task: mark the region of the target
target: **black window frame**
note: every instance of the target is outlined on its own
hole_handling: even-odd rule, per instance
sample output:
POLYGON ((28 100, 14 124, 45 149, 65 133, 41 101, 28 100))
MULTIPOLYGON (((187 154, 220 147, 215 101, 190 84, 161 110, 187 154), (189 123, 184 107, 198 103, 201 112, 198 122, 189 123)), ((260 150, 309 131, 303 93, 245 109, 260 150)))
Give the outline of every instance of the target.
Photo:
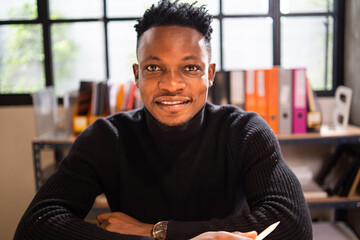
MULTIPOLYGON (((223 33, 223 20, 226 18, 242 18, 265 17, 271 17, 273 20, 273 65, 281 65, 281 25, 280 21, 281 17, 296 16, 332 16, 334 20, 333 64, 332 90, 322 91, 316 91, 317 96, 334 96, 336 87, 344 84, 343 78, 344 76, 344 40, 345 18, 345 1, 341 0, 334 0, 333 12, 311 13, 295 13, 283 14, 280 10, 280 0, 269 0, 269 12, 266 14, 252 14, 246 15, 242 14, 232 15, 224 15, 222 8, 222 0, 219 0, 219 14, 213 17, 219 20, 220 32, 220 60, 219 65, 221 71, 223 68, 223 49, 222 45, 223 33)), ((35 20, 18 20, 0 21, 0 26, 4 25, 19 24, 41 24, 43 31, 44 64, 45 74, 45 86, 52 86, 54 81, 53 72, 53 67, 51 45, 51 24, 57 23, 92 22, 103 22, 104 26, 105 52, 105 60, 106 78, 109 79, 109 59, 108 36, 108 23, 112 21, 126 21, 139 19, 138 17, 116 18, 107 18, 107 0, 103 0, 103 18, 68 19, 50 20, 49 0, 37 0, 38 16, 35 20)), ((31 93, 25 94, 0 94, 0 106, 32 105, 31 93)), ((62 103, 61 97, 58 103, 62 103)))

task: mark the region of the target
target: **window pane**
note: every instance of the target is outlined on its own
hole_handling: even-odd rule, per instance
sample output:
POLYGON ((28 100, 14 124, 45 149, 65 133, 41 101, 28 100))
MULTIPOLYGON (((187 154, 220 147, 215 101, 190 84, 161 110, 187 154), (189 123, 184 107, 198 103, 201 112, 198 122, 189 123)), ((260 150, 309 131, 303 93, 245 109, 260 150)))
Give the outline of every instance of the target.
POLYGON ((292 0, 280 0, 280 4, 281 12, 286 14, 287 13, 297 13, 316 12, 324 12, 333 11, 333 0, 314 0, 310 1, 292 0))
MULTIPOLYGON (((108 17, 138 17, 142 16, 145 10, 151 7, 153 3, 157 4, 157 2, 155 1, 144 0, 130 1, 108 0, 107 3, 107 13, 108 17)), ((207 8, 211 14, 216 15, 219 13, 219 0, 199 0, 196 5, 196 6, 207 5, 207 8)), ((181 1, 183 2, 187 2, 192 3, 195 1, 187 0, 185 1, 181 1)))
POLYGON ((211 44, 212 50, 212 57, 211 61, 212 63, 216 63, 216 71, 218 71, 221 69, 220 60, 220 23, 218 19, 214 19, 211 25, 213 29, 211 44))
POLYGON ((224 57, 224 69, 227 70, 246 69, 253 68, 262 68, 271 67, 273 63, 272 36, 272 18, 243 18, 241 19, 224 19, 223 23, 224 25, 223 47, 224 57))
POLYGON ((13 0, 9 1, 1 1, 0 6, 0 20, 27 20, 36 19, 37 17, 37 4, 36 6, 37 1, 35 0, 26 0, 28 1, 20 0, 13 0))
POLYGON ((42 35, 42 30, 41 25, 36 24, 21 24, 17 25, 12 25, 0 26, 0 93, 30 93, 40 89, 45 86, 44 69, 43 63, 44 59, 42 35))
POLYGON ((306 67, 308 76, 312 84, 312 87, 317 90, 332 90, 332 71, 333 67, 332 63, 333 37, 333 19, 325 17, 282 17, 281 20, 281 46, 281 52, 282 66, 287 68, 306 67))
POLYGON ((269 6, 268 4, 269 0, 250 0, 252 1, 246 0, 223 0, 223 13, 228 15, 239 14, 267 14, 269 10, 269 6))
POLYGON ((49 0, 49 4, 50 12, 51 19, 64 19, 71 18, 69 19, 88 18, 99 18, 103 16, 103 0, 90 0, 92 1, 84 0, 49 0))
POLYGON ((65 92, 78 89, 80 80, 103 80, 106 78, 105 69, 104 36, 103 23, 93 22, 95 23, 68 23, 54 24, 51 29, 52 39, 52 49, 54 69, 54 73, 55 87, 57 95, 62 96, 65 92))
POLYGON ((118 82, 123 82, 130 81, 134 80, 132 69, 132 65, 137 62, 136 57, 136 33, 134 27, 133 27, 136 23, 136 21, 122 21, 118 22, 110 22, 108 25, 109 57, 110 69, 110 77, 111 81, 118 82))

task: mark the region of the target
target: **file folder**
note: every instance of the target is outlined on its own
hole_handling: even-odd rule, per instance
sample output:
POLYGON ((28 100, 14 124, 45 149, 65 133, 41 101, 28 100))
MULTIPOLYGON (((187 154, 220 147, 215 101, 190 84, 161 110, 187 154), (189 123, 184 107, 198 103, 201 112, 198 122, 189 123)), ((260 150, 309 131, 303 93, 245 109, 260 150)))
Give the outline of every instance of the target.
POLYGON ((269 75, 264 79, 266 79, 267 101, 268 110, 267 113, 267 120, 270 126, 276 135, 278 132, 279 126, 279 122, 278 118, 279 114, 279 93, 278 72, 278 67, 274 66, 272 69, 266 70, 267 75, 269 75))
POLYGON ((256 95, 255 99, 255 111, 262 117, 267 121, 268 121, 267 110, 267 99, 266 92, 267 94, 266 87, 266 79, 267 77, 265 73, 267 71, 263 70, 255 70, 255 81, 256 85, 255 90, 256 95))
POLYGON ((256 111, 255 102, 256 104, 255 93, 255 71, 253 70, 246 70, 245 73, 245 110, 248 111, 256 111))
POLYGON ((291 134, 292 132, 292 80, 292 69, 288 69, 280 68, 279 71, 279 134, 291 134))
POLYGON ((237 106, 243 109, 244 109, 245 105, 245 82, 244 71, 231 71, 230 74, 230 104, 237 106))
POLYGON ((306 133, 306 121, 307 109, 306 80, 306 70, 304 69, 293 69, 293 133, 297 134, 300 133, 306 133))

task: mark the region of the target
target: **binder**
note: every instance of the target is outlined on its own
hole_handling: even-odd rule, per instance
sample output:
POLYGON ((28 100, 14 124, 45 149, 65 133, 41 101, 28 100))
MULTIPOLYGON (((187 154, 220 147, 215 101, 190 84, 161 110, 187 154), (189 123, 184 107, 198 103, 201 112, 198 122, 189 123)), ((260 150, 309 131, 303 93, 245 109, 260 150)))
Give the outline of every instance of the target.
POLYGON ((268 122, 275 134, 278 134, 279 130, 279 118, 278 120, 279 112, 279 82, 278 77, 279 71, 278 67, 274 66, 272 69, 266 70, 268 77, 269 78, 266 78, 267 99, 267 103, 268 109, 267 114, 268 122))
POLYGON ((244 109, 245 105, 245 82, 244 71, 231 71, 230 74, 230 104, 237 106, 243 109, 244 109))
POLYGON ((245 110, 248 111, 256 111, 256 107, 255 106, 256 102, 255 95, 255 71, 253 70, 246 70, 245 73, 245 110))
POLYGON ((311 86, 311 84, 308 78, 307 79, 307 96, 308 104, 307 121, 306 119, 307 125, 307 131, 310 132, 320 132, 320 128, 322 121, 322 115, 320 110, 318 106, 316 105, 319 105, 317 101, 316 95, 313 90, 311 86))
POLYGON ((136 88, 136 84, 134 81, 132 84, 131 82, 130 93, 129 91, 129 96, 127 104, 127 110, 131 110, 134 109, 135 94, 136 88))
POLYGON ((126 82, 124 86, 124 90, 123 99, 121 107, 121 111, 127 111, 127 108, 129 99, 129 95, 131 87, 131 82, 126 82))
POLYGON ((216 73, 213 86, 214 90, 213 103, 218 105, 222 105, 229 104, 229 97, 230 93, 229 86, 229 72, 225 71, 221 71, 216 73))
POLYGON ((119 89, 117 93, 116 97, 115 112, 120 112, 121 110, 123 100, 124 96, 124 83, 121 83, 119 87, 119 89))
POLYGON ((74 135, 78 135, 81 132, 88 126, 89 122, 88 118, 91 112, 91 107, 93 91, 92 86, 93 82, 89 81, 81 81, 79 90, 76 102, 74 108, 74 110, 72 122, 74 135))
POLYGON ((292 132, 292 77, 292 69, 288 69, 280 68, 279 71, 279 126, 279 134, 291 134, 292 132))
POLYGON ((256 83, 255 92, 255 111, 262 117, 267 121, 268 121, 267 108, 267 97, 266 92, 267 94, 266 86, 266 82, 268 78, 268 75, 265 70, 255 70, 255 85, 256 83))
POLYGON ((293 133, 296 134, 306 133, 306 126, 307 106, 306 83, 306 71, 303 67, 298 69, 293 69, 293 133))

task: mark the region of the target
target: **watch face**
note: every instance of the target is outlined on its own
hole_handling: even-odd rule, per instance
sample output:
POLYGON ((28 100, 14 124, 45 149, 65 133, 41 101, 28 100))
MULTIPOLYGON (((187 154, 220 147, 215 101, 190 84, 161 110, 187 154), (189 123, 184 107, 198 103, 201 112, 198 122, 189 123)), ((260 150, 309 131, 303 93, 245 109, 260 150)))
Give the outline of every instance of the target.
POLYGON ((157 239, 165 239, 166 235, 167 227, 168 222, 166 221, 162 221, 164 222, 160 222, 155 225, 153 229, 153 232, 157 239))

